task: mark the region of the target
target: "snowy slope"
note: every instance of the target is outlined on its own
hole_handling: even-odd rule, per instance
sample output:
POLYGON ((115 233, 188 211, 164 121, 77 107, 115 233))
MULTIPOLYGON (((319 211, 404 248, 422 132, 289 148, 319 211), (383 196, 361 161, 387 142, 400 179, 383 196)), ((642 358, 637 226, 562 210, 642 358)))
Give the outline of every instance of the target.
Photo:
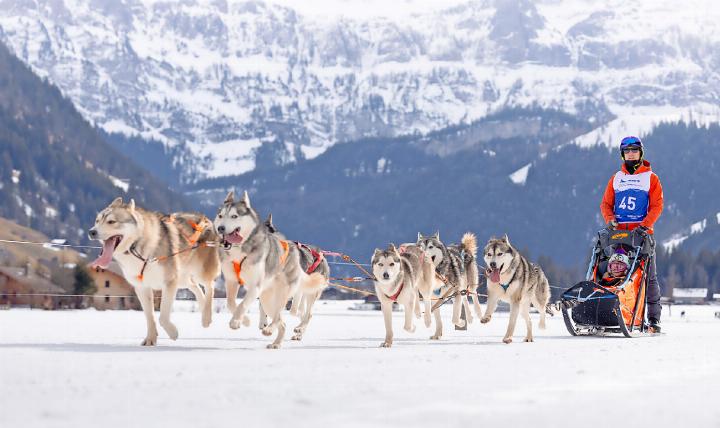
POLYGON ((347 0, 300 2, 285 0, 264 2, 189 0, 179 3, 157 0, 72 0, 27 2, 22 0, 0 0, 0 38, 40 74, 51 79, 73 100, 84 115, 108 131, 145 135, 172 145, 185 142, 200 176, 215 177, 253 170, 258 147, 264 142, 277 142, 284 151, 283 162, 315 156, 334 143, 370 136, 387 136, 436 130, 451 125, 469 122, 507 107, 537 104, 576 114, 604 126, 607 107, 618 119, 577 141, 582 144, 606 142, 617 134, 642 133, 655 122, 693 114, 708 121, 718 121, 720 14, 713 0, 691 0, 680 7, 673 0, 630 2, 615 0, 528 1, 486 0, 473 2, 426 0, 394 2, 347 0))
POLYGON ((720 212, 710 216, 692 224, 687 228, 670 236, 670 237, 662 242, 663 248, 670 253, 679 248, 683 248, 683 244, 690 238, 695 241, 713 241, 717 245, 717 239, 715 239, 720 231, 720 212))
MULTIPOLYGON (((245 427, 435 427, 508 426, 605 428, 616 425, 645 427, 714 426, 720 419, 716 401, 717 381, 720 377, 720 322, 711 313, 720 307, 672 307, 672 318, 665 307, 665 336, 639 339, 570 337, 558 317, 551 319, 548 330, 537 334, 536 343, 501 344, 508 313, 500 313, 487 325, 472 324, 467 332, 450 331, 440 342, 429 342, 429 331, 419 326, 416 335, 397 330, 394 348, 377 348, 385 333, 380 312, 350 312, 341 304, 321 303, 302 343, 286 343, 284 350, 264 350, 267 339, 254 329, 229 330, 227 313, 216 315, 210 329, 202 329, 198 313, 173 313, 181 338, 171 343, 162 332, 159 346, 151 350, 137 346, 144 331, 144 317, 137 311, 70 311, 56 312, 21 310, 0 311, 0 395, 0 425, 10 427, 134 427, 149 426, 204 427, 235 425, 245 427), (687 317, 678 317, 684 308, 687 317)), ((521 339, 524 327, 518 323, 517 339, 521 339)), ((401 314, 395 314, 395 326, 399 328, 401 314)))

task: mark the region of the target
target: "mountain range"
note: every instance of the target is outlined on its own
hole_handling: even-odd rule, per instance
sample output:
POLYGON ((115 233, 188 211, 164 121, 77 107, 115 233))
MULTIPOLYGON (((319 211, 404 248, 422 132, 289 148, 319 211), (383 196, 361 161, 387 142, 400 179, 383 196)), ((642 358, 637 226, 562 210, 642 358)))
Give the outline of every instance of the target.
MULTIPOLYGON (((0 39, 39 74, 56 84, 86 118, 107 132, 154 140, 164 145, 163 167, 179 179, 175 187, 207 178, 230 176, 273 165, 281 165, 313 158, 335 144, 373 137, 383 138, 436 131, 452 126, 466 125, 509 108, 538 106, 571 114, 594 126, 575 142, 586 145, 612 141, 631 128, 633 133, 649 132, 659 121, 694 116, 694 120, 717 121, 720 86, 720 23, 709 0, 691 0, 680 9, 674 1, 486 0, 448 3, 448 7, 385 17, 320 16, 304 13, 306 7, 291 7, 263 1, 189 0, 180 2, 156 0, 0 0, 0 39)), ((144 151, 123 146, 125 155, 139 158, 144 151)))
POLYGON ((64 97, 58 88, 36 76, 28 67, 11 54, 5 46, 0 43, 0 217, 11 219, 22 226, 31 227, 53 237, 64 238, 76 243, 84 240, 97 212, 117 196, 133 197, 141 204, 153 209, 168 211, 191 208, 189 202, 159 179, 120 153, 102 137, 101 132, 91 126, 78 112, 71 101, 64 97))
POLYGON ((669 2, 502 1, 453 2, 451 7, 382 19, 306 16, 290 7, 264 2, 110 0, 46 1, 0 0, 0 38, 11 50, 0 49, 6 99, 0 143, 7 144, 0 187, 4 216, 52 235, 82 239, 83 228, 114 195, 134 195, 142 205, 163 210, 198 208, 211 215, 228 189, 247 190, 262 215, 273 212, 277 226, 290 237, 359 256, 387 243, 412 241, 417 233, 438 231, 450 243, 470 229, 482 239, 508 232, 514 242, 533 256, 546 256, 568 267, 582 264, 594 232, 602 225, 597 209, 603 188, 620 163, 615 145, 622 135, 637 134, 647 140, 646 152, 665 187, 666 209, 658 226, 658 237, 667 249, 717 249, 712 220, 717 211, 718 153, 718 22, 708 10, 710 3, 696 0, 681 12, 669 2), (642 32, 632 29, 642 20, 642 32))

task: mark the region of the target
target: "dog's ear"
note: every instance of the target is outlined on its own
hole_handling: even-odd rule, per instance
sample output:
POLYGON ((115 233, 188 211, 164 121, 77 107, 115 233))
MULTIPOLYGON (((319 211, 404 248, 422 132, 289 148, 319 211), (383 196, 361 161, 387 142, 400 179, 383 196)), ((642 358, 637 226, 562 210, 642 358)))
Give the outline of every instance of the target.
POLYGON ((435 239, 439 241, 440 240, 439 231, 440 230, 436 231, 434 235, 433 236, 435 239))
POLYGON ((510 243, 508 235, 505 233, 502 238, 502 242, 503 241, 509 245, 510 243))
POLYGON ((274 226, 272 217, 272 213, 270 213, 265 221, 265 225, 271 233, 275 233, 276 231, 275 227, 274 226))
POLYGON ((246 190, 245 192, 244 190, 243 195, 243 203, 247 206, 245 207, 250 208, 250 203, 249 196, 246 190))
POLYGON ((382 250, 381 250, 377 248, 374 251, 372 259, 374 260, 382 254, 382 250))
POLYGON ((226 197, 224 201, 224 204, 232 204, 234 201, 234 190, 230 190, 226 197))
POLYGON ((394 244, 395 243, 390 243, 387 248, 388 251, 393 252, 397 252, 397 250, 394 244))
POLYGON ((121 206, 123 203, 122 197, 118 197, 108 206, 111 208, 115 208, 121 206))
POLYGON ((130 212, 133 213, 135 212, 135 203, 134 199, 131 198, 130 202, 129 202, 127 207, 130 212))
POLYGON ((423 238, 422 234, 419 231, 417 235, 417 240, 418 242, 422 240, 423 238))

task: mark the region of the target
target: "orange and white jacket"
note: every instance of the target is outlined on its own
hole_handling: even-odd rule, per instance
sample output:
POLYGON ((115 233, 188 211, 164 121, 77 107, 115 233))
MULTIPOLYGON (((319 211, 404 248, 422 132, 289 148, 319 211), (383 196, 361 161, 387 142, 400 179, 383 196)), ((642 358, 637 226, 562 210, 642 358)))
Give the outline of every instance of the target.
POLYGON ((620 171, 610 178, 600 205, 602 215, 606 223, 615 218, 618 222, 618 229, 625 230, 631 230, 641 226, 648 228, 652 234, 654 225, 663 211, 663 190, 658 176, 652 172, 649 161, 643 160, 642 165, 636 170, 634 174, 630 174, 623 163, 620 171))

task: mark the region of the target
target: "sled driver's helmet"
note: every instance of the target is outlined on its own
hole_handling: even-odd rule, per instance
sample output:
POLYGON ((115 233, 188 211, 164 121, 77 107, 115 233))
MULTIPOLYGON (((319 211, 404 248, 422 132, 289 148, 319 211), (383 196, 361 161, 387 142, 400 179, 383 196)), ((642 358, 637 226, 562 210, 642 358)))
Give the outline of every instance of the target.
POLYGON ((623 252, 617 252, 611 256, 608 262, 608 270, 612 276, 617 277, 624 276, 627 272, 629 268, 629 257, 623 252))
POLYGON ((621 140, 620 147, 621 156, 624 161, 625 157, 624 150, 636 148, 640 150, 640 160, 644 159, 643 145, 642 141, 638 137, 632 136, 627 136, 621 140))

